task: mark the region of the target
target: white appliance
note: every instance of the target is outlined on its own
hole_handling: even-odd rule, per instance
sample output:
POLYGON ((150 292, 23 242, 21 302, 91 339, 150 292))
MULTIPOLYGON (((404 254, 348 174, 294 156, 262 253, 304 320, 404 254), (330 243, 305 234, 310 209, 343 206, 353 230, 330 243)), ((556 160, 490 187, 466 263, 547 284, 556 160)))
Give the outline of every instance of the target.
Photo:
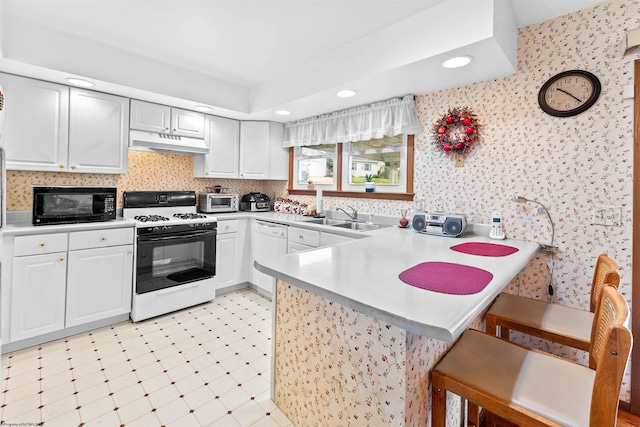
POLYGON ((213 300, 216 292, 214 278, 215 274, 217 222, 216 218, 208 215, 196 213, 196 193, 191 191, 134 191, 123 193, 123 216, 136 221, 135 268, 131 320, 138 321, 213 300))
MULTIPOLYGON (((257 220, 253 223, 252 242, 252 267, 254 261, 276 256, 285 255, 287 252, 288 226, 279 224, 272 223, 265 221, 257 220)), ((275 288, 275 278, 259 271, 253 267, 251 284, 252 283, 269 296, 273 295, 275 288)))

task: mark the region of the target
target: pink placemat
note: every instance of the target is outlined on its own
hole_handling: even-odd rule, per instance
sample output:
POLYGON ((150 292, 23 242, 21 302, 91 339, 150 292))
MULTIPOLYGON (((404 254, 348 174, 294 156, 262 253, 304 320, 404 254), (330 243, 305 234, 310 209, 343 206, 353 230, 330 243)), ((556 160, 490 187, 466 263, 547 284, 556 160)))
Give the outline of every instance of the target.
POLYGON ((408 269, 399 274, 399 279, 410 285, 424 289, 443 293, 465 295, 479 292, 485 288, 494 276, 488 271, 473 267, 458 264, 442 262, 424 262, 408 269))
POLYGON ((491 257, 501 257, 510 255, 519 251, 519 249, 510 246, 490 243, 478 242, 469 242, 450 247, 451 250, 467 254, 491 257))

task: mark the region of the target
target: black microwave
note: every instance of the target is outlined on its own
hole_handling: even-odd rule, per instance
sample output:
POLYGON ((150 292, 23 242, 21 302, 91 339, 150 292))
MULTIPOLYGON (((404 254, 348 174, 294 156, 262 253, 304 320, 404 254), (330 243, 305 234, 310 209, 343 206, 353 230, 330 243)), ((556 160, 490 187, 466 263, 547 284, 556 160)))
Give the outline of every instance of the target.
POLYGON ((33 186, 33 210, 32 221, 34 225, 58 224, 107 221, 116 219, 116 207, 117 187, 95 187, 89 186, 85 187, 67 186, 33 186))

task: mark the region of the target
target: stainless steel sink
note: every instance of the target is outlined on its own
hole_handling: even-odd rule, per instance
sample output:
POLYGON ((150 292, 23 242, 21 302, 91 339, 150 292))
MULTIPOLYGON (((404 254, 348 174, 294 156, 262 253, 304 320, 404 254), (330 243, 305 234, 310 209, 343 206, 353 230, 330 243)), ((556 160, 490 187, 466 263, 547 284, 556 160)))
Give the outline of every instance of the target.
POLYGON ((389 225, 380 224, 376 224, 356 222, 345 222, 341 224, 335 224, 332 226, 359 231, 368 231, 375 230, 383 228, 390 227, 389 225))
POLYGON ((342 225, 346 223, 346 221, 342 220, 327 218, 316 218, 312 219, 303 221, 306 223, 324 225, 332 225, 330 226, 338 225, 342 225))

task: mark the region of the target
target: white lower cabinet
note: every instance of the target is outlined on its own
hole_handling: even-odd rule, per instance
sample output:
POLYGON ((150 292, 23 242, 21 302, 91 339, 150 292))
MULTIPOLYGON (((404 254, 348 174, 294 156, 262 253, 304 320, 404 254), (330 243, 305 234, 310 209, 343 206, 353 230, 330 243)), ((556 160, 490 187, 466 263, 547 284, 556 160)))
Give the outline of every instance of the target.
MULTIPOLYGON (((60 252, 41 255, 22 256, 14 258, 13 263, 12 292, 11 299, 10 338, 9 342, 18 341, 53 332, 63 329, 65 320, 65 293, 67 264, 66 259, 66 252, 60 252)), ((4 344, 8 341, 3 337, 4 344)))
POLYGON ((119 228, 61 233, 56 233, 26 236, 16 236, 11 243, 4 245, 3 260, 9 260, 8 274, 2 278, 10 277, 9 287, 2 290, 2 297, 10 299, 8 304, 2 303, 2 308, 9 307, 9 313, 2 312, 3 351, 10 351, 77 332, 84 325, 93 326, 102 321, 108 322, 119 316, 126 318, 131 309, 133 270, 133 252, 134 228, 119 228))
POLYGON ((246 234, 247 220, 219 220, 218 223, 216 254, 216 274, 214 280, 216 285, 216 289, 220 289, 242 283, 248 281, 248 261, 245 255, 247 232, 246 234))
POLYGON ((66 314, 65 327, 71 327, 123 314, 129 313, 131 309, 132 287, 133 245, 127 245, 103 248, 69 251, 68 271, 66 295, 66 314))

